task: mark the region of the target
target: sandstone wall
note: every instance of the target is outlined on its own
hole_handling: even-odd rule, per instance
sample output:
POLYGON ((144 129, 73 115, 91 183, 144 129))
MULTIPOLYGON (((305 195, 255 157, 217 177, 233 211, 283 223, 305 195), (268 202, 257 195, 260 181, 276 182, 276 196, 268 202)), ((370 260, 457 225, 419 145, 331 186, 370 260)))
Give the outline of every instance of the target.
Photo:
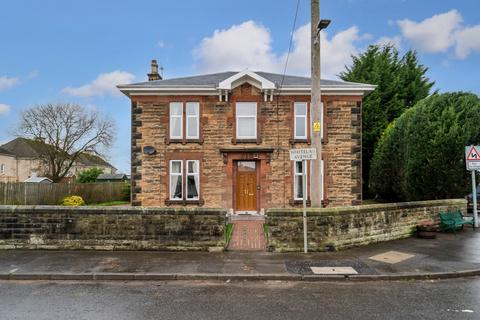
POLYGON ((225 211, 217 209, 131 208, 109 207, 71 207, 49 206, 0 206, 0 249, 85 249, 108 250, 223 250, 225 243, 225 211))
MULTIPOLYGON (((467 202, 461 198, 454 200, 442 200, 381 204, 334 208, 307 209, 308 223, 308 245, 310 251, 325 251, 341 249, 356 246, 408 237, 412 235, 418 222, 425 220, 432 220, 438 222, 440 212, 455 210, 461 210, 465 215, 467 202)), ((292 251, 303 251, 303 222, 301 209, 271 209, 267 211, 266 223, 268 227, 268 250, 281 252, 292 251)))

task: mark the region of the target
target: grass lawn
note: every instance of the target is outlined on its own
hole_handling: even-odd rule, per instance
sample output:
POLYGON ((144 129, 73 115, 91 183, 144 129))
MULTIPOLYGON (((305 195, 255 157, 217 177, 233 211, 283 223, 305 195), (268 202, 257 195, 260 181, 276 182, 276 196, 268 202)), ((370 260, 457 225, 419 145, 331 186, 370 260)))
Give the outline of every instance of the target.
POLYGON ((128 205, 131 203, 127 201, 109 201, 111 202, 106 202, 93 204, 89 204, 86 206, 113 206, 128 205))

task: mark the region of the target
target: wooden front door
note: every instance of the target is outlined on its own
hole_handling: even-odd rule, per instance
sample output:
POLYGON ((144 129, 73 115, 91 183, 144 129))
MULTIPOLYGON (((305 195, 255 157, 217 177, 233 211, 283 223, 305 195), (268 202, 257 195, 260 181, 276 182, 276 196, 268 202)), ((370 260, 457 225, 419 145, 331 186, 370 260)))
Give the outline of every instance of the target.
POLYGON ((236 211, 257 211, 257 167, 255 161, 238 161, 237 164, 236 189, 236 211))

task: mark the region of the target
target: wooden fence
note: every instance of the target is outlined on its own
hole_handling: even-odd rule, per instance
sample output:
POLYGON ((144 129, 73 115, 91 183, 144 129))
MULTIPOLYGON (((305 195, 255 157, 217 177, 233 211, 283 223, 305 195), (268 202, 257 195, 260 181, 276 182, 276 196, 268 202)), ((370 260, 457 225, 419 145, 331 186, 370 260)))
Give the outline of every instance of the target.
POLYGON ((53 183, 49 184, 37 183, 29 183, 17 182, 15 183, 0 183, 0 204, 7 205, 55 205, 60 204, 64 197, 74 195, 81 196, 87 204, 91 204, 105 202, 126 200, 125 193, 126 183, 122 182, 88 183, 53 183))

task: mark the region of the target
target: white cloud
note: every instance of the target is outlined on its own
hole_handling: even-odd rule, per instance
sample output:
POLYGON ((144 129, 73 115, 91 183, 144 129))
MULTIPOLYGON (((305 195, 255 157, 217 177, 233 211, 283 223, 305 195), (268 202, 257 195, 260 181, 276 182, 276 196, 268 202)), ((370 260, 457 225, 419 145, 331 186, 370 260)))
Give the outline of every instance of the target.
POLYGON ((435 15, 420 22, 415 22, 408 19, 398 21, 398 24, 404 37, 412 43, 415 47, 421 51, 429 53, 446 52, 454 43, 454 32, 459 29, 463 19, 460 13, 456 10, 452 10, 445 13, 435 15))
POLYGON ((123 71, 118 70, 108 73, 104 73, 99 75, 96 79, 89 83, 79 87, 67 87, 62 90, 62 92, 75 96, 86 97, 98 96, 111 95, 119 95, 120 93, 116 87, 116 85, 121 84, 127 84, 132 82, 136 78, 133 74, 123 71))
POLYGON ((11 106, 6 104, 1 104, 0 102, 0 115, 3 115, 9 113, 9 112, 11 108, 11 106))
POLYGON ((455 35, 455 53, 458 58, 466 58, 471 52, 475 52, 480 53, 480 25, 465 28, 459 31, 455 35))
POLYGON ((166 47, 166 43, 163 41, 159 41, 157 44, 157 46, 161 48, 165 48, 166 47))
POLYGON ((480 53, 480 25, 470 26, 463 26, 463 16, 456 10, 452 10, 445 13, 435 15, 422 21, 417 23, 407 19, 398 21, 400 28, 404 37, 417 49, 424 52, 431 53, 447 52, 450 48, 454 48, 455 57, 461 59, 465 58, 472 53, 480 53))
POLYGON ((383 46, 392 46, 398 49, 402 48, 401 47, 401 40, 402 42, 401 36, 387 37, 386 36, 379 38, 375 43, 376 45, 383 46))
POLYGON ((0 90, 2 90, 7 89, 16 85, 20 82, 20 79, 16 77, 15 78, 11 78, 6 76, 0 76, 0 90))
MULTIPOLYGON (((215 72, 229 70, 242 70, 246 68, 274 72, 282 72, 286 58, 287 53, 277 54, 272 51, 272 39, 270 31, 262 25, 252 21, 246 21, 239 25, 234 25, 228 29, 215 30, 212 36, 203 39, 193 52, 196 62, 195 67, 202 72, 215 72)), ((328 77, 333 77, 344 69, 344 65, 351 63, 351 55, 358 52, 355 43, 370 36, 368 34, 360 35, 357 27, 353 26, 336 34, 329 39, 326 32, 322 31, 321 35, 322 75, 328 77)), ((293 35, 293 46, 290 54, 287 72, 291 74, 310 75, 310 23, 298 28, 293 35)))

